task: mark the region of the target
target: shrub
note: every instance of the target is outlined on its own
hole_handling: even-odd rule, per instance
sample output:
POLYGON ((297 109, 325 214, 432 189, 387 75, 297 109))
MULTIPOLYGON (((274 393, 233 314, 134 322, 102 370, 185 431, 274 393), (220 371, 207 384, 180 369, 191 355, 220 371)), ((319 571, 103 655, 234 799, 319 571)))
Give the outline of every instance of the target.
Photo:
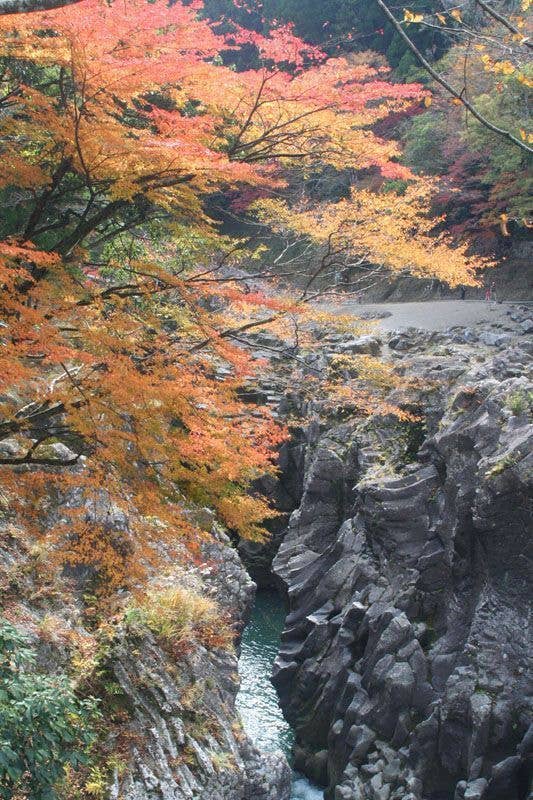
POLYGON ((516 464, 518 460, 517 455, 512 453, 509 453, 493 464, 493 465, 489 470, 485 472, 485 478, 490 479, 496 477, 502 474, 503 472, 516 464))
POLYGON ((57 785, 65 775, 65 769, 70 765, 73 769, 88 762, 87 752, 95 737, 90 727, 97 715, 95 701, 91 699, 81 700, 76 697, 70 681, 64 676, 47 676, 34 671, 35 655, 26 638, 10 623, 0 619, 0 799, 11 800, 16 794, 37 800, 55 800, 57 785))
POLYGON ((219 607, 215 601, 188 588, 175 587, 150 593, 140 605, 130 608, 126 613, 126 622, 130 624, 139 623, 149 628, 156 636, 173 643, 183 643, 194 640, 208 647, 230 647, 233 640, 233 634, 219 607))
POLYGON ((533 393, 524 390, 522 391, 519 390, 509 395, 506 399, 506 405, 514 415, 518 416, 525 413, 529 413, 533 407, 533 393))

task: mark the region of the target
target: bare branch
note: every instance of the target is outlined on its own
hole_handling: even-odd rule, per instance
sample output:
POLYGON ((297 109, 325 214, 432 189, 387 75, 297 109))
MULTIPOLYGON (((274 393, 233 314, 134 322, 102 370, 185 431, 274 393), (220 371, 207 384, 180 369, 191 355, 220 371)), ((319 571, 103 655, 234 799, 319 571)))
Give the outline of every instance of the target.
MULTIPOLYGON (((490 6, 483 0, 475 0, 476 3, 491 17, 499 22, 511 32, 516 35, 521 33, 517 27, 513 23, 490 6)), ((528 48, 532 48, 533 44, 524 36, 523 42, 528 48)))

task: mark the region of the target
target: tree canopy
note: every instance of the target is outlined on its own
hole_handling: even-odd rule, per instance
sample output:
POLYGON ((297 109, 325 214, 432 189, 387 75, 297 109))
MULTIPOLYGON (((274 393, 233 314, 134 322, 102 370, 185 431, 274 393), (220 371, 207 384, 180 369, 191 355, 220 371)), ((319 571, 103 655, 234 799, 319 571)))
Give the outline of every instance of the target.
POLYGON ((271 470, 283 431, 266 408, 252 408, 239 397, 257 366, 245 339, 248 332, 273 324, 284 336, 290 321, 309 314, 312 282, 330 266, 320 265, 299 295, 246 284, 246 275, 272 279, 270 256, 252 242, 225 236, 210 211, 214 195, 276 232, 282 228, 320 249, 327 235, 350 261, 370 260, 391 271, 409 270, 456 283, 472 283, 480 262, 442 236, 431 238, 432 220, 424 217, 435 187, 400 163, 401 146, 375 129, 384 121, 427 103, 428 92, 419 84, 393 83, 385 66, 370 66, 351 56, 331 57, 297 37, 292 26, 279 24, 262 33, 234 23, 223 28, 206 18, 202 3, 88 0, 62 9, 1 17, 1 142, 0 185, 5 213, 0 233, 1 326, 0 331, 0 473, 9 508, 44 542, 56 563, 85 567, 107 594, 120 586, 140 587, 147 565, 160 562, 168 548, 187 547, 193 558, 201 530, 191 515, 192 506, 207 505, 237 534, 257 539, 270 512, 266 501, 249 489, 258 476, 271 470), (315 206, 306 188, 309 175, 329 170, 352 177, 347 195, 315 206), (253 53, 253 67, 243 68, 243 53, 253 53))

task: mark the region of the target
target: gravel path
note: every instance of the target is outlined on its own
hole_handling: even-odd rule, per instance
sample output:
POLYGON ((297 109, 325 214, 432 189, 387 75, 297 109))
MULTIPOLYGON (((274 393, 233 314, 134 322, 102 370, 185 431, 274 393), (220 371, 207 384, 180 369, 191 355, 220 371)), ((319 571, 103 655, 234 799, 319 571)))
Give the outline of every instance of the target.
POLYGON ((456 325, 467 326, 482 322, 504 322, 506 318, 506 313, 513 304, 478 301, 442 300, 444 301, 432 301, 374 304, 359 304, 349 301, 336 308, 337 313, 366 317, 369 312, 389 312, 391 315, 379 320, 380 327, 385 331, 402 330, 412 326, 432 331, 440 331, 456 325))

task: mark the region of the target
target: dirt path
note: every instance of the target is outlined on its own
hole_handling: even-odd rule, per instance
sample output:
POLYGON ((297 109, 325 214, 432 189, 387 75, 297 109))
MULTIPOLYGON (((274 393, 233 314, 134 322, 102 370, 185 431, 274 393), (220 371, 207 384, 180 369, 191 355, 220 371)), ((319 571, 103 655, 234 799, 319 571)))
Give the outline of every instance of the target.
POLYGON ((364 317, 370 312, 389 312, 391 315, 379 320, 380 327, 385 331, 402 330, 412 326, 432 331, 440 331, 456 325, 467 326, 482 322, 505 322, 507 312, 513 304, 478 301, 442 300, 444 301, 431 301, 396 303, 370 304, 359 304, 349 301, 337 309, 338 313, 360 315, 364 317))

